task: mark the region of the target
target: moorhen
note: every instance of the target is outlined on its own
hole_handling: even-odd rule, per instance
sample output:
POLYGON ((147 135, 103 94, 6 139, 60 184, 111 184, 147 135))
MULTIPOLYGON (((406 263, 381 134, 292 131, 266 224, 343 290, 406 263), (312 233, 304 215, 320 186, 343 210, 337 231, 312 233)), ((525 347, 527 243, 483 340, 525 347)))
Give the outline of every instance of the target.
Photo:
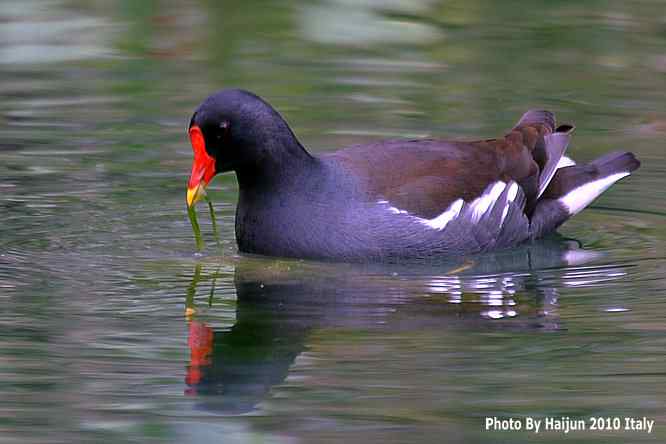
POLYGON ((257 95, 238 89, 226 89, 209 96, 194 112, 189 125, 189 136, 194 153, 194 161, 188 185, 187 204, 192 207, 204 194, 204 188, 216 174, 234 170, 240 187, 235 226, 238 248, 242 252, 276 256, 361 261, 468 254, 509 247, 544 236, 584 208, 615 182, 627 176, 641 164, 630 152, 611 152, 587 164, 577 164, 564 154, 574 129, 571 125, 556 126, 554 114, 543 110, 529 110, 504 137, 475 141, 448 141, 437 139, 408 139, 386 140, 352 146, 335 152, 312 156, 299 142, 281 115, 257 95))

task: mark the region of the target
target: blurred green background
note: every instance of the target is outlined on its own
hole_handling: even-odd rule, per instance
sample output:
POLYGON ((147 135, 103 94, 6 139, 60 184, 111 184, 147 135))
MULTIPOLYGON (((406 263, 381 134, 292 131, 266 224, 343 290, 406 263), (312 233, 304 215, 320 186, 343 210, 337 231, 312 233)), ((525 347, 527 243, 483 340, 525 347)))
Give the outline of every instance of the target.
POLYGON ((209 1, 1 1, 0 6, 0 348, 0 441, 5 442, 443 442, 663 442, 666 437, 665 309, 666 233, 666 9, 662 1, 433 1, 429 0, 209 1), (238 86, 261 95, 283 114, 305 146, 316 152, 380 138, 433 136, 484 138, 502 134, 528 108, 545 107, 578 127, 568 154, 582 162, 614 149, 634 150, 644 166, 563 227, 561 234, 578 242, 559 239, 503 254, 420 267, 349 266, 241 257, 236 252, 232 222, 237 192, 234 175, 217 177, 210 188, 222 228, 222 249, 213 244, 208 217, 200 211, 208 247, 197 256, 183 201, 192 158, 185 131, 193 110, 211 91, 238 86), (655 431, 531 435, 483 431, 485 416, 548 416, 646 416, 656 421, 655 431))

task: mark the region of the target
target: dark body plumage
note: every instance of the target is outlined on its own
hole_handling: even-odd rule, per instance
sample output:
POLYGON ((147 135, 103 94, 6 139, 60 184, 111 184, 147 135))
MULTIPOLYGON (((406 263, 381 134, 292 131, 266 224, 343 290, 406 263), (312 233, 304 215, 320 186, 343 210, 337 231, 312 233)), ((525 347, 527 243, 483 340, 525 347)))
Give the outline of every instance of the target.
POLYGON ((265 255, 346 260, 379 260, 473 253, 509 247, 552 231, 615 182, 637 168, 640 163, 629 153, 613 153, 587 165, 574 165, 571 159, 561 160, 574 127, 566 125, 556 127, 554 116, 546 111, 529 111, 505 137, 471 142, 453 142, 435 139, 389 140, 351 147, 332 153, 313 157, 300 144, 280 115, 256 95, 240 90, 225 90, 210 96, 194 114, 191 124, 202 128, 206 141, 206 151, 216 159, 217 172, 236 171, 240 190, 236 218, 236 237, 240 251, 265 255), (210 135, 220 122, 224 123, 224 137, 210 135))

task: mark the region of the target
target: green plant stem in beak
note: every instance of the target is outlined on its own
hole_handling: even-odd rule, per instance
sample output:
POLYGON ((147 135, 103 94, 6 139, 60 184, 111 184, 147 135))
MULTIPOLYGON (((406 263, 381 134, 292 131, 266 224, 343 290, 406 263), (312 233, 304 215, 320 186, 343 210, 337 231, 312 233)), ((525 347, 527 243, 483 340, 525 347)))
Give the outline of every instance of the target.
POLYGON ((210 199, 207 194, 204 194, 203 198, 208 203, 212 225, 213 233, 215 239, 218 246, 219 247, 221 247, 221 244, 218 231, 217 226, 216 218, 213 205, 211 200, 210 199))
POLYGON ((196 248, 199 253, 203 249, 204 245, 199 224, 197 220, 196 210, 194 205, 188 205, 188 216, 191 223, 195 238, 196 248))

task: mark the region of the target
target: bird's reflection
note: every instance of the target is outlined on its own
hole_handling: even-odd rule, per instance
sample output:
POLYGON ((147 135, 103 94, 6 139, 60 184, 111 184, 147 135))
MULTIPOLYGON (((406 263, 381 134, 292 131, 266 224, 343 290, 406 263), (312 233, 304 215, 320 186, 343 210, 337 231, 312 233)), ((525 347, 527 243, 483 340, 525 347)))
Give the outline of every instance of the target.
MULTIPOLYGON (((305 350, 309 333, 315 329, 339 327, 365 329, 413 330, 425 327, 482 329, 533 329, 537 331, 551 331, 563 328, 558 316, 558 288, 581 284, 567 277, 584 275, 587 283, 624 274, 617 266, 583 266, 598 259, 599 255, 579 248, 577 243, 560 239, 551 239, 506 252, 433 264, 352 265, 242 258, 235 265, 233 279, 236 292, 236 321, 231 329, 215 329, 194 315, 189 317, 189 343, 191 358, 186 377, 186 393, 196 396, 200 406, 211 412, 234 414, 250 412, 267 397, 272 387, 283 382, 295 358, 305 350)), ((225 276, 217 272, 203 273, 202 264, 197 264, 187 297, 188 312, 193 314, 196 289, 203 281, 210 285, 209 303, 212 303, 216 279, 225 276)))

